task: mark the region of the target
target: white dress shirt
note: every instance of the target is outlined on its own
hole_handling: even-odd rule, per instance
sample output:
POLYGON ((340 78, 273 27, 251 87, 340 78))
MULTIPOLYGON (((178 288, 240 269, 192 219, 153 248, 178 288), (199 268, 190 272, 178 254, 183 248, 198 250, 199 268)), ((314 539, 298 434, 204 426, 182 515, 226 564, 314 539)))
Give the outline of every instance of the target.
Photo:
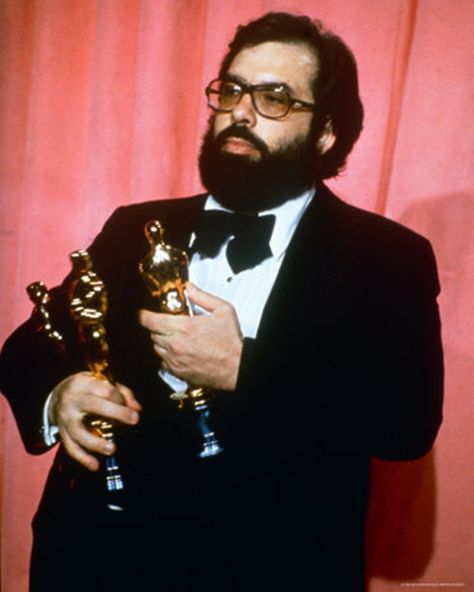
MULTIPOLYGON (((235 308, 243 336, 256 338, 265 305, 267 301, 294 232, 315 192, 313 187, 296 198, 288 201, 278 207, 258 213, 260 217, 269 214, 275 215, 275 223, 270 241, 272 255, 254 267, 234 274, 227 259, 226 250, 232 236, 226 240, 214 258, 203 258, 196 252, 190 261, 189 272, 190 281, 203 290, 231 303, 235 308)), ((187 383, 164 371, 160 371, 160 375, 175 392, 184 392, 187 388, 187 383)), ((220 210, 229 211, 218 203, 213 196, 209 195, 204 206, 204 210, 220 210)), ((201 314, 205 311, 193 309, 196 314, 201 314)), ((190 246, 192 246, 195 236, 191 236, 190 246)))

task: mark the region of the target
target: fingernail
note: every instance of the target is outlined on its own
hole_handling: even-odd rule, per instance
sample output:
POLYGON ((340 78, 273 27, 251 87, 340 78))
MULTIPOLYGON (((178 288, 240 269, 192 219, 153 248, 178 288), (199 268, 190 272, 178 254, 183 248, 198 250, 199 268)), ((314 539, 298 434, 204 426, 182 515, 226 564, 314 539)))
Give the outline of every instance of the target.
POLYGON ((104 447, 105 451, 108 453, 112 453, 114 450, 114 444, 110 442, 107 442, 104 447))
POLYGON ((139 419, 139 417, 138 413, 134 412, 131 412, 130 415, 130 421, 133 423, 137 423, 139 419))

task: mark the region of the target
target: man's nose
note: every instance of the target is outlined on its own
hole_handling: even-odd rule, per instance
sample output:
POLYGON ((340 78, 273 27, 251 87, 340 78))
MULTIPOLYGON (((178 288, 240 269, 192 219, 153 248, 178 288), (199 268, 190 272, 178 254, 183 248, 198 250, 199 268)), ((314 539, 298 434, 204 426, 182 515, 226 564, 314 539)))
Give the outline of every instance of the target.
POLYGON ((231 114, 233 122, 242 124, 246 124, 247 126, 252 127, 256 124, 257 118, 255 109, 253 105, 251 96, 249 92, 244 93, 237 104, 233 109, 231 114))

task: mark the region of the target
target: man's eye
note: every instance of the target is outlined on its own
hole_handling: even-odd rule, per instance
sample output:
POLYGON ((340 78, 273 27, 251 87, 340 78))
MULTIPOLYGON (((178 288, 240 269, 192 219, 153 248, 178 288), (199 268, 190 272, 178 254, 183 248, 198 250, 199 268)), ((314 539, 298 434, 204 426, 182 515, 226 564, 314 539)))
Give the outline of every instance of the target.
POLYGON ((221 94, 225 97, 234 97, 239 95, 241 91, 240 87, 239 87, 235 85, 224 85, 221 89, 221 94))
POLYGON ((273 91, 263 91, 260 96, 261 100, 267 103, 265 104, 278 106, 287 104, 286 97, 284 94, 273 91))

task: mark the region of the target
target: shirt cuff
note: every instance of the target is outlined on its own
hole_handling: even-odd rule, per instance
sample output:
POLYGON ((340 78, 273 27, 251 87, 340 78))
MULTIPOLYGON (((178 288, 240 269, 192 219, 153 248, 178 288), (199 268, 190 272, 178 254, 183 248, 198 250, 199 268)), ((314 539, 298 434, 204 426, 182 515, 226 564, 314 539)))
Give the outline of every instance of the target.
POLYGON ((160 377, 174 392, 179 393, 185 393, 189 386, 187 382, 183 380, 164 370, 160 369, 158 373, 160 377))
POLYGON ((51 392, 47 398, 43 408, 42 423, 42 427, 41 429, 44 441, 47 446, 50 447, 57 443, 59 439, 59 426, 49 423, 49 415, 48 413, 53 392, 51 392))

